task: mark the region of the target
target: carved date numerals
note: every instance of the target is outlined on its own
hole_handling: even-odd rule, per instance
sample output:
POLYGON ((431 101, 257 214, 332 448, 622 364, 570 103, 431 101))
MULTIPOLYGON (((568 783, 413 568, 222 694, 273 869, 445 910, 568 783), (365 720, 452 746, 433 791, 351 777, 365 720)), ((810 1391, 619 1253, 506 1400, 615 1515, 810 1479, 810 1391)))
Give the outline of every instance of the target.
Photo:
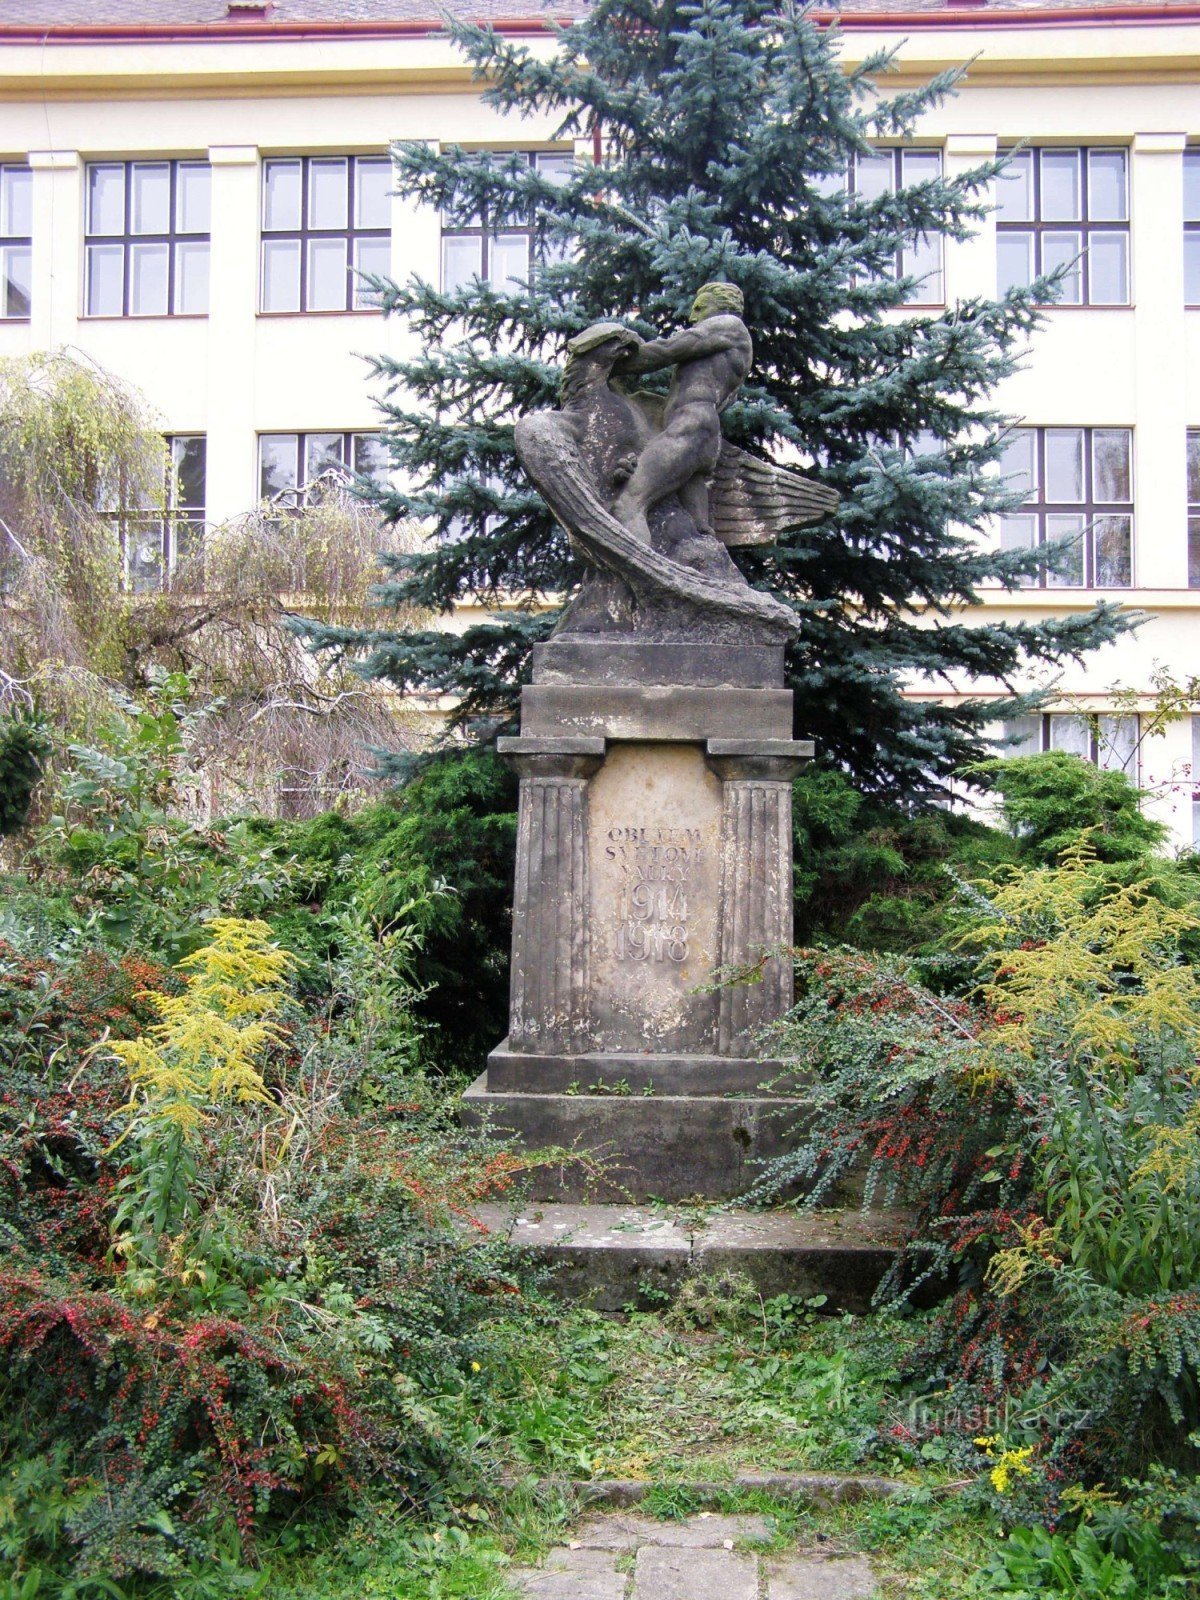
POLYGON ((690 830, 667 828, 647 829, 610 829, 606 855, 619 863, 622 875, 619 918, 614 945, 618 961, 684 963, 688 957, 688 908, 687 883, 698 845, 690 830))

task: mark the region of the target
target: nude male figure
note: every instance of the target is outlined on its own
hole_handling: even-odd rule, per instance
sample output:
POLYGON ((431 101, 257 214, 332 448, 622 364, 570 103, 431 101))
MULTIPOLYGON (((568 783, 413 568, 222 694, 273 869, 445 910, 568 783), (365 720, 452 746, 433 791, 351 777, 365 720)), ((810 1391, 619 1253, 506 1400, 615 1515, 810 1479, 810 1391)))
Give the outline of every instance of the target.
POLYGON ((752 340, 741 318, 743 295, 733 284, 712 282, 699 289, 690 312, 690 327, 668 338, 643 343, 619 360, 615 370, 623 377, 674 367, 676 371, 666 403, 663 428, 643 450, 635 469, 613 506, 613 514, 639 541, 651 543, 647 512, 673 492, 702 532, 712 533, 709 521, 709 482, 716 467, 722 444, 720 414, 746 379, 752 362, 752 340))

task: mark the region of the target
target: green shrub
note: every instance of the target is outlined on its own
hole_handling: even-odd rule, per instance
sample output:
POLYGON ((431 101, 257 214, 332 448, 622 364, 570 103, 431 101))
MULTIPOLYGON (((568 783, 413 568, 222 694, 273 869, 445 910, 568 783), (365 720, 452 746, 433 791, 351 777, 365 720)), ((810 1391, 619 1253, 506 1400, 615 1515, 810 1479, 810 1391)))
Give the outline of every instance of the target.
POLYGON ((16 833, 25 825, 36 788, 42 777, 45 763, 51 749, 51 742, 42 724, 31 714, 14 714, 0 719, 0 837, 16 833))
POLYGON ((1200 1118, 1200 973, 1180 956, 1198 920, 1139 885, 1112 885, 1094 858, 1079 849, 1059 866, 1012 872, 987 894, 973 897, 961 942, 975 954, 978 989, 971 999, 946 998, 924 986, 911 963, 844 950, 803 953, 798 968, 800 1000, 772 1043, 772 1052, 816 1072, 814 1121, 798 1151, 774 1166, 759 1193, 802 1179, 818 1200, 856 1169, 865 1169, 867 1199, 911 1206, 915 1220, 908 1247, 884 1294, 901 1296, 932 1276, 957 1287, 917 1366, 937 1395, 927 1426, 987 1435, 988 1480, 1012 1506, 1053 1499, 1065 1484, 1140 1468, 1159 1455, 1189 1461, 1188 1433, 1200 1422, 1200 1118))
POLYGON ((991 781, 1002 798, 1005 823, 1018 840, 1022 859, 1027 863, 1052 865, 1076 845, 1085 832, 1097 860, 1115 863, 1143 861, 1168 840, 1169 829, 1143 814, 1140 793, 1122 771, 1107 771, 1063 750, 998 761, 990 769, 991 781))

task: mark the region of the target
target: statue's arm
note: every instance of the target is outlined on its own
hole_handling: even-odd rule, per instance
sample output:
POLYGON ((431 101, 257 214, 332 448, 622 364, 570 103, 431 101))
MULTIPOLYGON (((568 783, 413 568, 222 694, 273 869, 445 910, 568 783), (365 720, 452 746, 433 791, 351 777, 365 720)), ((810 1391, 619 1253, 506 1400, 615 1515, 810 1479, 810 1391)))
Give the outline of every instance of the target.
POLYGON ((733 341, 725 331, 708 328, 701 324, 665 338, 644 343, 628 355, 623 355, 618 363, 619 370, 623 373, 635 374, 653 372, 726 349, 733 341))

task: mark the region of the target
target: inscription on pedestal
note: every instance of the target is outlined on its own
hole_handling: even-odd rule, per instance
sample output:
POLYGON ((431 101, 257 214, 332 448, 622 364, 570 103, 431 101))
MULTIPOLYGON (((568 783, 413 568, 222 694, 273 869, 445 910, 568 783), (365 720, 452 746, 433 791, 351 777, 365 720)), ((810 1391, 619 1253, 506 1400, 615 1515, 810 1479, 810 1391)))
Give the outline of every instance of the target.
POLYGON ((722 788, 695 747, 657 744, 614 746, 590 788, 589 928, 592 957, 593 1028, 599 1049, 637 1051, 706 1050, 716 1037, 716 996, 693 992, 711 977, 718 960, 717 899, 722 788))

